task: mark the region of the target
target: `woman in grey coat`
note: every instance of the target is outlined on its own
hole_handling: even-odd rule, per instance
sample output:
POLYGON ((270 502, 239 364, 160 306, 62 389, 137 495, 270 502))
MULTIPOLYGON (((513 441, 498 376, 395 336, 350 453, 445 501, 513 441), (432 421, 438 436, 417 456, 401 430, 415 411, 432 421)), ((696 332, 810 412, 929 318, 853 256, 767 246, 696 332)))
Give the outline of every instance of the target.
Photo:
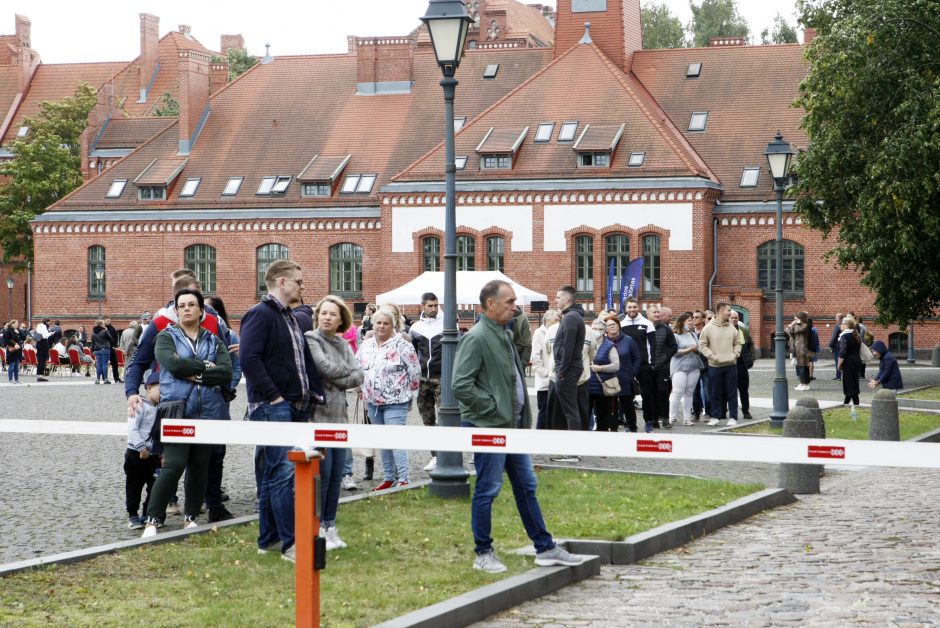
MULTIPOLYGON (((328 295, 319 301, 314 311, 315 329, 304 334, 325 389, 326 406, 315 406, 315 413, 310 419, 315 422, 338 423, 348 423, 346 390, 360 385, 363 380, 363 372, 348 343, 342 335, 352 325, 352 314, 343 300, 336 296, 328 295)), ((324 458, 321 464, 321 485, 324 489, 321 494, 321 526, 320 535, 325 537, 328 550, 348 547, 338 534, 336 520, 341 480, 346 458, 346 449, 323 449, 324 458)))

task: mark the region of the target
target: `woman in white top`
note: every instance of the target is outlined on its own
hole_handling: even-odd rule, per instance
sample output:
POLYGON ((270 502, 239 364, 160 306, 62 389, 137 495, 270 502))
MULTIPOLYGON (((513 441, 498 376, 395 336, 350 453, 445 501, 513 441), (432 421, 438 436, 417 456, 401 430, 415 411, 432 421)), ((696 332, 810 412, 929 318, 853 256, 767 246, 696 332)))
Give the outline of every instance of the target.
POLYGON ((677 423, 681 411, 684 427, 693 425, 691 414, 692 404, 692 395, 699 379, 702 362, 698 353, 698 341, 692 330, 689 313, 683 313, 674 321, 673 330, 678 348, 670 363, 670 372, 672 383, 672 391, 670 395, 669 418, 670 423, 677 423))
POLYGON ((546 417, 548 392, 551 376, 553 356, 548 340, 549 329, 558 324, 560 318, 557 310, 551 309, 544 314, 543 323, 533 334, 531 360, 537 397, 538 416, 536 425, 536 429, 544 429, 546 417))

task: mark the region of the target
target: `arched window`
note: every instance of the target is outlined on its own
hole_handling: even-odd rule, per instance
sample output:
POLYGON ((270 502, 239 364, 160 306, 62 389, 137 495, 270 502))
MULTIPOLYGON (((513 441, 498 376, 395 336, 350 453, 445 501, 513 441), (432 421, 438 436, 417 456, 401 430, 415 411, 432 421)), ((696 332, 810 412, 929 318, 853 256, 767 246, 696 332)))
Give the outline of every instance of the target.
POLYGON ((342 296, 361 296, 362 288, 362 266, 363 250, 361 246, 351 243, 340 243, 329 248, 330 264, 330 293, 342 296))
POLYGON ((586 235, 580 235, 575 238, 575 257, 576 279, 575 287, 577 292, 588 293, 593 293, 593 237, 586 235))
POLYGON ((216 249, 210 245, 204 244, 196 244, 186 248, 184 252, 185 267, 193 271, 201 286, 201 290, 203 294, 214 294, 216 291, 216 249))
POLYGON ((468 235, 458 235, 456 239, 457 265, 457 271, 475 271, 475 241, 473 237, 468 235))
POLYGON ((422 239, 423 259, 423 267, 424 271, 428 271, 437 272, 441 270, 441 260, 440 256, 441 250, 441 242, 439 237, 435 236, 429 236, 422 239))
POLYGON ((658 299, 660 296, 660 270, 661 258, 660 254, 661 240, 660 236, 656 235, 647 235, 642 238, 643 248, 643 293, 646 298, 653 299, 658 299))
POLYGON ((504 238, 497 236, 487 238, 487 270, 504 272, 504 238))
POLYGON ((619 303, 619 294, 623 273, 630 261, 630 241, 628 236, 624 234, 614 234, 605 237, 606 249, 606 260, 604 270, 609 273, 612 260, 614 264, 614 276, 612 284, 612 292, 615 296, 614 301, 619 303))
POLYGON ((268 292, 265 282, 265 275, 270 264, 277 260, 288 259, 288 247, 281 244, 274 243, 270 243, 258 247, 256 250, 256 271, 257 295, 259 298, 268 292))
POLYGON ((95 245, 88 248, 87 259, 88 289, 88 299, 93 300, 105 299, 106 291, 106 255, 105 248, 99 245, 95 245), (95 272, 100 269, 100 280, 95 272))
MULTIPOLYGON (((804 247, 794 241, 782 240, 782 281, 785 298, 804 298, 804 247)), ((768 241, 758 247, 757 251, 758 267, 758 285, 765 292, 765 296, 771 296, 775 290, 776 264, 776 241, 768 241)))

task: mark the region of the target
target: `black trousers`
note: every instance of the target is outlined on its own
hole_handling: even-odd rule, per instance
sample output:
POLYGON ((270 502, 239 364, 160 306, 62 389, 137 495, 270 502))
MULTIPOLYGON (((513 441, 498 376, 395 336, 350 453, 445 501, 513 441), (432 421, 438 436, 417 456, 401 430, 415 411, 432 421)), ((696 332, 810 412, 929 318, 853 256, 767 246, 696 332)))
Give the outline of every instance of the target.
POLYGON ((576 374, 564 380, 556 380, 550 383, 548 402, 548 415, 547 419, 548 429, 577 431, 581 430, 582 403, 579 397, 579 387, 577 383, 580 374, 576 374))
POLYGON ((601 432, 614 432, 618 431, 619 423, 618 397, 609 397, 602 395, 590 395, 590 400, 596 419, 596 431, 601 432))
POLYGON ((208 509, 219 508, 223 503, 221 498, 222 492, 221 488, 223 472, 224 460, 226 449, 226 445, 213 445, 209 461, 205 501, 208 509))
POLYGON ((142 516, 146 515, 150 494, 156 478, 155 474, 160 465, 158 456, 152 455, 145 459, 141 459, 138 451, 128 448, 125 453, 123 468, 126 476, 125 488, 126 508, 129 516, 142 516), (143 511, 140 510, 141 500, 144 487, 148 490, 143 503, 143 511))
POLYGON ((653 371, 656 390, 655 400, 656 406, 656 415, 661 425, 668 422, 669 404, 669 398, 671 391, 671 380, 669 367, 664 369, 656 369, 653 371))
POLYGON ((577 387, 577 398, 580 422, 580 431, 589 431, 590 427, 591 409, 590 395, 587 381, 577 387))
POLYGON ((120 380, 119 376, 119 372, 117 356, 116 351, 113 346, 110 350, 110 354, 109 359, 111 366, 112 370, 113 380, 116 382, 120 380))
POLYGON ((548 390, 541 391, 537 391, 537 403, 538 411, 536 429, 546 429, 546 423, 548 400, 548 390))
POLYGON ((641 366, 637 379, 640 384, 640 390, 642 397, 642 408, 644 420, 648 423, 655 423, 657 420, 656 397, 656 384, 653 370, 647 363, 641 366))
POLYGON ((743 414, 749 412, 749 375, 748 370, 742 359, 737 361, 737 387, 740 400, 740 408, 743 414))

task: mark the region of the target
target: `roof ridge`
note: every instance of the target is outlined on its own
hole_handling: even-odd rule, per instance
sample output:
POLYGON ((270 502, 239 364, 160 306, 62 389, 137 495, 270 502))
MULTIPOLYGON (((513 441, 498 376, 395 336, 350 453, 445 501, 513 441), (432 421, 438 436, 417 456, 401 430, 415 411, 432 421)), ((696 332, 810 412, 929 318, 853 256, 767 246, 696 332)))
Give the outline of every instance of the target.
POLYGON ((627 93, 634 101, 653 126, 667 143, 693 173, 704 173, 715 182, 719 181, 715 174, 674 124, 652 95, 632 71, 628 74, 616 66, 593 42, 590 46, 606 66, 613 76, 622 86, 627 93), (642 90, 642 94, 638 94, 633 90, 637 87, 642 90), (658 115, 653 115, 654 107, 658 115), (633 81, 637 85, 630 85, 633 81))
MULTIPOLYGON (((508 92, 502 97, 481 112, 471 121, 461 128, 461 132, 472 127, 492 111, 541 76, 550 69, 577 49, 579 44, 576 44, 561 55, 557 57, 547 64, 537 72, 508 92)), ((397 181, 399 177, 426 161, 444 145, 443 141, 433 147, 427 152, 394 176, 389 178, 390 182, 397 181)), ((534 49, 544 51, 549 49, 534 49)))

